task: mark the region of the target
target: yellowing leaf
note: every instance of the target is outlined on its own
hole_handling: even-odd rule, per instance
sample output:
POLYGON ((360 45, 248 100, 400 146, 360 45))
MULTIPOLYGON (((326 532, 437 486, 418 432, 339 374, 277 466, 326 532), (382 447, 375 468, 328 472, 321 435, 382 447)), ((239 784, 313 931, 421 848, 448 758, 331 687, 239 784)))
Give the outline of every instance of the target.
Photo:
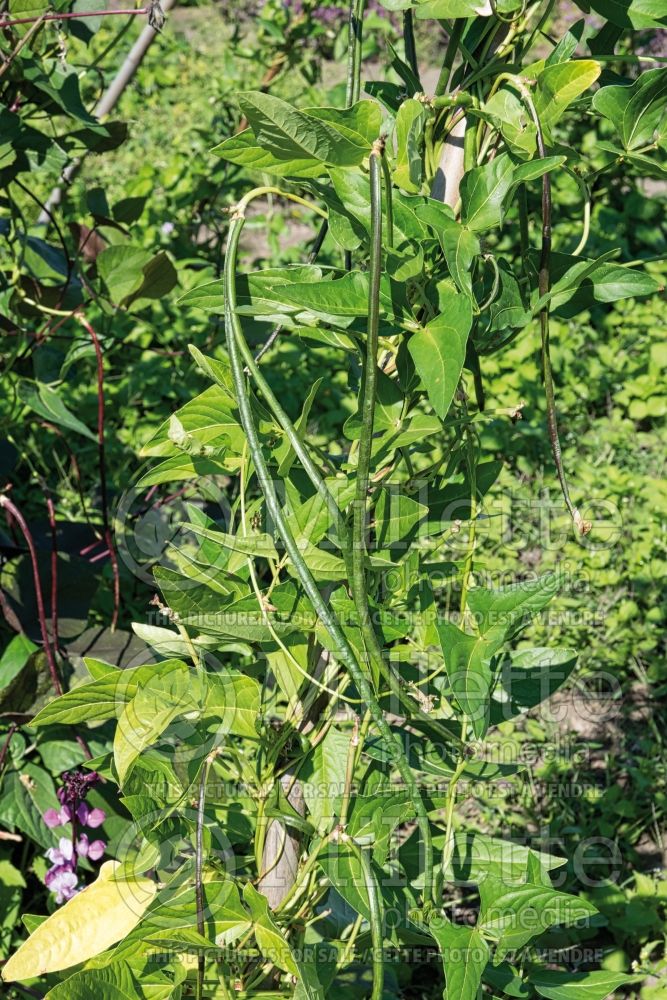
POLYGON ((70 900, 42 923, 7 962, 2 971, 2 978, 6 981, 25 980, 48 973, 70 968, 99 954, 120 940, 136 926, 156 891, 156 885, 148 878, 115 881, 114 874, 120 862, 110 861, 102 865, 97 880, 70 900))

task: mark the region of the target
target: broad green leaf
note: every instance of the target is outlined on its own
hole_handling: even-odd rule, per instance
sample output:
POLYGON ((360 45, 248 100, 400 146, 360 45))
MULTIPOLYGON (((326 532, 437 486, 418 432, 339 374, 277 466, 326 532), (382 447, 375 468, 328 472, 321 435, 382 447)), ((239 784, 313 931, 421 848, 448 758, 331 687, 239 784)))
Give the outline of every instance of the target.
MULTIPOLYGON (((551 309, 559 309, 566 305, 578 312, 594 301, 610 302, 625 298, 655 294, 662 286, 656 279, 639 269, 609 262, 605 256, 593 261, 554 253, 552 263, 552 287, 550 295, 551 309)), ((544 296, 533 305, 533 312, 537 311, 545 300, 544 296)))
POLYGON ((421 145, 423 141, 423 133, 427 115, 423 102, 412 99, 408 99, 402 104, 396 117, 395 128, 397 146, 396 159, 396 167, 393 173, 393 180, 396 185, 404 190, 416 193, 420 191, 422 182, 422 164, 421 145))
POLYGON ((489 116, 494 124, 499 127, 502 135, 513 153, 523 158, 535 155, 537 131, 528 110, 517 89, 507 82, 495 92, 483 106, 484 113, 489 116))
MULTIPOLYGON (((521 947, 531 939, 556 924, 568 925, 595 914, 598 910, 591 903, 581 898, 555 890, 541 881, 526 881, 520 884, 508 884, 490 875, 480 884, 481 903, 477 925, 489 937, 497 941, 496 960, 500 961, 509 952, 521 947)), ((528 872, 532 868, 529 861, 528 872)))
POLYGON ((418 525, 428 515, 428 508, 406 494, 392 489, 383 489, 381 493, 375 508, 375 531, 378 547, 384 548, 401 543, 405 546, 410 545, 418 525))
POLYGON ((531 971, 527 979, 539 996, 552 1000, 603 1000, 621 987, 642 981, 643 975, 634 976, 605 971, 577 972, 566 972, 546 970, 531 971))
POLYGON ((501 224, 504 215, 503 204, 506 196, 512 185, 514 166, 507 154, 500 154, 491 161, 467 171, 461 180, 460 191, 462 203, 462 222, 470 230, 476 232, 492 228, 501 224))
POLYGON ((176 271, 164 251, 154 255, 148 251, 126 244, 115 244, 104 249, 99 255, 96 262, 98 272, 106 287, 111 301, 118 305, 128 306, 143 299, 157 299, 167 294, 175 285, 177 281, 176 271))
POLYGON ((336 842, 328 845, 318 856, 318 863, 335 889, 351 907, 369 922, 371 918, 369 901, 364 876, 356 854, 344 843, 336 842))
POLYGON ((243 892, 243 898, 250 910, 253 922, 256 941, 261 954, 280 969, 298 977, 298 969, 288 942, 269 911, 267 899, 254 888, 251 883, 246 883, 243 892))
POLYGON ((418 19, 450 19, 474 17, 483 4, 480 0, 423 0, 419 0, 415 8, 415 13, 418 19))
POLYGON ((473 298, 471 269, 474 258, 480 253, 480 244, 474 233, 454 220, 443 219, 438 235, 450 273, 459 290, 463 292, 472 300, 473 298))
POLYGON ((220 673, 207 673, 207 692, 204 712, 214 714, 216 731, 222 733, 229 733, 251 739, 257 739, 257 729, 255 724, 260 715, 261 699, 259 683, 253 678, 228 668, 220 673))
MULTIPOLYGON (((175 415, 184 431, 200 447, 211 445, 222 446, 226 444, 238 452, 242 449, 243 439, 242 430, 238 421, 236 405, 219 385, 213 385, 176 411, 175 415)), ((168 457, 174 454, 173 438, 170 434, 170 420, 166 419, 160 426, 153 436, 141 449, 141 456, 168 457)))
POLYGON ((371 145, 379 136, 382 125, 382 112, 379 104, 374 101, 363 100, 357 102, 349 108, 323 107, 309 107, 303 109, 304 113, 320 121, 325 122, 342 134, 352 138, 355 143, 371 145))
POLYGON ((498 635, 509 636, 516 626, 545 607, 562 586, 562 581, 557 573, 549 573, 529 582, 514 584, 498 589, 475 588, 468 594, 468 606, 474 617, 481 636, 495 637, 498 635))
POLYGON ((93 996, 98 1000, 169 1000, 173 997, 174 983, 160 970, 133 969, 128 962, 115 962, 100 968, 86 969, 76 973, 49 991, 44 1000, 89 1000, 93 996))
POLYGON ((160 890, 145 912, 141 921, 114 950, 114 959, 129 958, 139 946, 149 943, 153 949, 174 947, 178 945, 195 948, 210 947, 213 942, 219 947, 226 947, 250 929, 251 924, 248 912, 243 907, 236 884, 230 879, 215 879, 203 883, 205 929, 203 938, 196 930, 197 910, 195 887, 191 884, 167 886, 160 890))
POLYGON ((464 364, 467 339, 472 323, 472 310, 470 301, 466 296, 452 292, 447 299, 447 309, 410 337, 408 347, 418 373, 426 389, 429 400, 439 418, 444 419, 452 402, 464 364))
POLYGON ((596 81, 600 73, 601 67, 599 63, 593 60, 569 60, 571 61, 546 66, 537 79, 534 101, 536 111, 543 129, 548 133, 562 116, 570 104, 596 81))
POLYGON ((252 531, 246 535, 240 534, 229 534, 192 523, 187 526, 190 531, 217 544, 228 551, 256 558, 272 559, 277 560, 278 556, 273 539, 269 534, 252 531))
POLYGON ((274 642, 276 632, 280 637, 296 632, 310 631, 315 627, 316 617, 310 605, 298 596, 291 582, 275 587, 271 595, 270 607, 260 607, 254 594, 228 604, 221 610, 204 614, 198 612, 180 617, 182 624, 196 626, 203 635, 229 636, 252 642, 274 642))
POLYGON ((304 796, 314 825, 322 832, 327 832, 336 816, 337 808, 344 788, 347 758, 350 740, 350 735, 332 726, 323 740, 319 742, 312 754, 312 758, 302 770, 304 796))
POLYGON ((7 770, 3 777, 0 793, 0 814, 3 826, 17 829, 44 848, 53 847, 56 840, 54 832, 47 827, 42 818, 44 812, 50 808, 59 808, 53 781, 44 768, 32 763, 22 762, 19 770, 7 770))
POLYGON ((436 917, 429 925, 429 930, 438 943, 444 966, 447 996, 459 1000, 477 1000, 482 974, 490 955, 490 948, 479 931, 472 927, 445 922, 444 918, 436 917))
POLYGON ((120 866, 120 862, 108 861, 101 866, 97 879, 44 921, 22 945, 2 969, 2 978, 7 982, 29 979, 65 969, 83 962, 99 954, 127 935, 140 920, 156 891, 156 884, 148 878, 115 879, 114 874, 120 866))
POLYGON ((279 159, 311 159, 335 166, 357 166, 370 151, 370 143, 358 144, 327 123, 298 110, 279 98, 258 92, 245 92, 238 95, 238 103, 249 122, 258 144, 279 159))
POLYGON ((481 738, 488 728, 489 705, 489 695, 492 676, 490 664, 490 660, 502 642, 486 642, 483 638, 470 635, 451 622, 443 621, 437 623, 437 631, 445 662, 447 676, 453 692, 463 712, 472 724, 476 737, 481 738))
POLYGON ((210 151, 232 163, 275 176, 281 177, 310 178, 320 176, 325 168, 322 163, 309 157, 291 159, 277 158, 272 153, 258 145, 251 129, 247 129, 240 133, 229 137, 210 151))
POLYGON ((0 659, 0 692, 4 691, 8 686, 20 673, 32 655, 39 647, 23 634, 18 634, 9 642, 0 659))
POLYGON ((541 177, 545 174, 550 172, 562 165, 566 161, 566 157, 561 155, 554 155, 522 163, 516 167, 513 179, 512 188, 514 188, 520 183, 524 183, 541 177))
POLYGON ((603 86, 594 96, 592 106, 600 114, 609 119, 615 128, 625 149, 632 150, 651 143, 664 128, 664 121, 667 108, 667 68, 659 68, 642 73, 631 85, 603 86))
POLYGON ((499 668, 490 711, 490 725, 497 725, 529 710, 549 697, 566 681, 576 664, 578 655, 575 649, 544 648, 513 651, 503 658, 499 668))
POLYGON ((182 660, 174 659, 111 672, 90 683, 82 684, 47 704, 32 721, 31 726, 36 727, 55 724, 70 724, 75 725, 83 721, 100 721, 119 717, 125 706, 137 693, 142 685, 147 683, 151 678, 169 674, 173 669, 186 668, 182 660))
POLYGON ((18 395, 22 402, 39 415, 48 421, 66 429, 82 435, 91 440, 97 441, 97 437, 89 428, 70 412, 63 402, 58 392, 54 389, 44 384, 21 378, 18 382, 17 387, 18 395))
POLYGON ((664 0, 591 0, 591 3, 582 3, 581 7, 587 14, 589 7, 615 25, 627 28, 645 28, 667 26, 667 12, 665 11, 664 0))
POLYGON ((136 490, 165 483, 179 482, 211 476, 218 475, 229 472, 229 467, 222 457, 209 457, 179 453, 163 461, 141 477, 135 485, 136 490))
POLYGON ((200 694, 196 676, 185 664, 180 664, 165 675, 151 677, 125 706, 119 717, 114 739, 114 760, 120 783, 124 783, 137 757, 158 738, 175 719, 189 712, 197 712, 200 707, 200 694))
POLYGON ((521 844, 480 833, 469 833, 461 832, 455 834, 452 858, 445 875, 446 880, 458 885, 481 884, 487 877, 492 876, 504 882, 519 882, 524 878, 530 853, 537 855, 541 865, 548 870, 560 867, 565 864, 567 859, 534 850, 521 844))

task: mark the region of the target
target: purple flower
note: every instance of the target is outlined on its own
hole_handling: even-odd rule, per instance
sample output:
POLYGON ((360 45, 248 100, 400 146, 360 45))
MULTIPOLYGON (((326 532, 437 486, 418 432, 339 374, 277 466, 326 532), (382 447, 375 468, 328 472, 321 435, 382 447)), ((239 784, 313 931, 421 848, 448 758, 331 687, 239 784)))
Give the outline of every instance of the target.
POLYGON ((103 856, 106 846, 105 842, 99 839, 91 842, 90 843, 86 834, 82 834, 76 845, 76 850, 79 857, 86 857, 93 861, 99 860, 103 856))
POLYGON ((45 823, 50 829, 58 826, 65 825, 71 821, 72 812, 69 806, 63 805, 60 810, 50 809, 46 810, 42 817, 45 823))
POLYGON ((57 794, 59 800, 63 805, 67 804, 76 808, 79 802, 85 799, 91 785, 95 784, 100 781, 100 776, 95 772, 86 772, 72 771, 63 773, 62 777, 63 785, 58 789, 57 794))
POLYGON ((169 235, 173 232, 175 228, 174 223, 169 221, 165 221, 161 226, 161 233, 164 235, 169 235))
POLYGON ((106 819, 106 814, 102 809, 96 808, 91 810, 86 802, 81 802, 76 811, 77 818, 82 825, 87 826, 91 828, 95 828, 101 825, 106 819))
POLYGON ((50 891, 55 894, 56 899, 56 903, 60 904, 72 898, 77 892, 78 879, 70 864, 57 865, 47 871, 45 878, 45 884, 50 891))
POLYGON ((74 849, 71 838, 65 837, 60 837, 58 848, 49 848, 46 852, 45 856, 56 866, 60 866, 69 865, 73 858, 74 853, 74 849))
POLYGON ((60 837, 58 846, 47 849, 46 856, 53 866, 45 874, 45 885, 55 894, 57 904, 72 898, 78 890, 77 863, 79 858, 87 858, 92 861, 99 860, 103 856, 106 846, 105 842, 99 839, 91 843, 84 832, 77 837, 77 823, 92 829, 100 826, 106 819, 106 812, 99 808, 92 808, 84 801, 91 786, 101 780, 96 772, 85 772, 74 771, 64 773, 62 777, 63 785, 56 791, 61 807, 57 810, 52 808, 45 811, 42 818, 49 829, 71 824, 70 836, 60 837))

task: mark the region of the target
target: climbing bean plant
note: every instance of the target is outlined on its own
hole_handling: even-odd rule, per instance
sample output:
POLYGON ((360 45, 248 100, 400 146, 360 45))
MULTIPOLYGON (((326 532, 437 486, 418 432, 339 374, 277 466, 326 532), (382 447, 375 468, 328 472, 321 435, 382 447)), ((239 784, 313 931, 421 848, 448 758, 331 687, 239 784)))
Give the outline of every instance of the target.
MULTIPOLYGON (((576 650, 515 647, 522 628, 568 583, 557 573, 535 577, 509 566, 510 585, 482 585, 476 531, 501 463, 481 450, 479 430, 486 418, 484 359, 519 337, 533 337, 541 358, 553 467, 577 538, 590 531, 585 501, 569 483, 560 454, 556 383, 549 352, 549 315, 574 316, 590 304, 658 293, 660 285, 640 263, 587 256, 591 202, 612 174, 658 178, 665 174, 667 70, 629 55, 634 29, 660 29, 667 19, 660 0, 597 4, 557 40, 546 31, 553 4, 451 0, 386 3, 403 14, 403 48, 391 53, 391 79, 364 84, 360 59, 365 4, 357 0, 351 8, 346 106, 299 109, 264 91, 237 95, 244 129, 215 147, 220 157, 257 172, 259 183, 231 207, 223 277, 186 292, 184 303, 224 317, 224 338, 206 354, 191 347, 197 375, 210 384, 155 432, 138 488, 197 481, 202 492, 155 573, 159 624, 136 626, 156 652, 156 662, 123 669, 87 659, 90 680, 46 705, 32 722, 36 728, 114 722, 113 748, 88 763, 98 779, 115 785, 130 819, 94 881, 45 920, 29 917, 30 937, 2 970, 8 982, 46 977, 49 998, 291 996, 401 996, 391 949, 437 971, 420 995, 473 1000, 482 995, 598 1000, 643 978, 586 967, 576 972, 540 955, 540 940, 557 924, 584 940, 598 916, 583 890, 560 875, 567 861, 528 839, 523 843, 485 835, 459 811, 472 785, 490 789, 520 765, 492 758, 489 738, 504 721, 520 719, 565 682, 576 664, 576 650), (288 339, 303 357, 325 345, 347 379, 346 420, 325 440, 312 416, 332 374, 325 369, 302 401, 280 399, 272 387, 271 360, 288 339), (239 263, 247 215, 268 199, 313 221, 313 241, 305 264, 246 271, 239 263), (440 22, 448 38, 434 94, 422 87, 413 19, 440 22), (552 188, 565 176, 575 179, 582 207, 577 238, 552 210, 552 188), (572 142, 584 120, 598 123, 605 162, 594 169, 572 142)), ((519 420, 518 405, 492 417, 519 420)))

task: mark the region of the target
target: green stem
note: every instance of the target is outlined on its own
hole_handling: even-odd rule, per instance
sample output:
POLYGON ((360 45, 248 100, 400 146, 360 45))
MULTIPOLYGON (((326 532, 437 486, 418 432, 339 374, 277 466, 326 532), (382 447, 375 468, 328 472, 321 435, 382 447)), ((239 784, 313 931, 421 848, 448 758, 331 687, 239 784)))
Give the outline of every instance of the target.
MULTIPOLYGON (((540 300, 545 299, 539 313, 541 336, 542 362, 547 410, 547 423, 552 452, 557 474, 565 504, 576 528, 580 534, 586 534, 591 525, 583 520, 578 510, 572 503, 564 469, 559 436, 550 350, 549 323, 550 305, 548 297, 550 293, 550 268, 552 233, 551 221, 552 213, 551 184, 550 173, 545 173, 542 178, 542 239, 538 275, 538 292, 540 300)), ((542 126, 530 93, 522 81, 517 78, 515 82, 528 109, 536 129, 538 155, 543 159, 546 155, 546 151, 542 126)))
POLYGON ((362 45, 362 35, 365 0, 350 0, 348 27, 348 55, 346 101, 346 107, 350 107, 359 100, 360 90, 360 80, 362 45))
POLYGON ((437 82, 435 90, 435 96, 440 96, 447 92, 452 69, 459 45, 465 24, 465 19, 458 17, 454 22, 449 38, 442 69, 437 82))
POLYGON ((390 249, 394 247, 393 209, 392 186, 391 175, 387 158, 383 149, 381 157, 385 193, 386 209, 387 243, 390 249))
MULTIPOLYGON (((200 779, 197 816, 195 860, 195 890, 197 930, 201 936, 205 937, 203 883, 203 860, 204 856, 203 833, 205 813, 206 787, 210 770, 216 755, 215 750, 206 757, 200 779)), ((205 965, 205 954, 199 953, 197 963, 197 979, 196 994, 197 1000, 203 1000, 203 992, 205 965)))
POLYGON ((369 294, 366 348, 362 378, 362 397, 360 409, 361 432, 359 437, 352 531, 351 590, 365 646, 373 666, 377 667, 376 660, 383 661, 383 656, 373 626, 370 612, 366 571, 366 549, 367 507, 377 382, 377 366, 381 261, 382 213, 381 164, 383 157, 383 143, 379 139, 374 145, 369 158, 370 178, 371 224, 370 254, 368 274, 369 294))
POLYGON ((340 813, 339 825, 343 830, 346 826, 351 796, 351 791, 357 757, 357 749, 359 745, 359 717, 355 715, 352 737, 349 744, 346 765, 346 772, 344 790, 340 813))
POLYGON ((225 327, 228 350, 241 421, 248 443, 260 486, 267 506, 306 594, 336 647, 338 656, 348 669, 362 699, 367 705, 390 758, 402 777, 414 808, 424 845, 425 859, 424 898, 428 899, 432 893, 433 877, 432 844, 428 815, 410 765, 400 745, 394 736, 374 695, 373 691, 339 622, 322 596, 297 544, 282 509, 263 454, 248 395, 238 344, 242 336, 241 326, 237 312, 235 273, 239 239, 244 221, 243 214, 236 212, 229 227, 224 272, 225 298, 225 327))
POLYGON ((361 868, 364 879, 369 901, 372 948, 373 984, 371 1000, 382 1000, 384 983, 383 936, 383 909, 380 892, 368 853, 349 838, 346 842, 356 856, 361 868))

